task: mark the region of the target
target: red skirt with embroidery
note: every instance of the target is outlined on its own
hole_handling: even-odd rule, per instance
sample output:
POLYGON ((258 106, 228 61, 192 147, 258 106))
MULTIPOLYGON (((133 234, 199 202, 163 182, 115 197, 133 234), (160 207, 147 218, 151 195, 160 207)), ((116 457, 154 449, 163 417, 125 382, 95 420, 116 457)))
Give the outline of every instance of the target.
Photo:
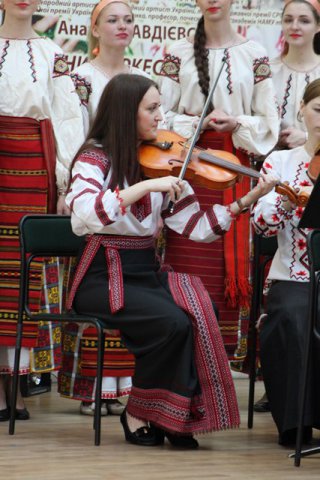
MULTIPOLYGON (((169 229, 166 233, 165 262, 173 267, 175 271, 199 276, 219 311, 219 324, 224 343, 230 360, 238 359, 237 351, 241 346, 238 341, 247 336, 248 322, 248 310, 250 295, 249 275, 250 271, 249 224, 249 214, 242 214, 237 222, 233 222, 229 231, 224 236, 212 243, 199 243, 186 239, 169 229), (243 307, 246 317, 239 322, 239 307, 243 307)), ((205 210, 215 203, 222 204, 229 204, 249 191, 250 187, 250 180, 244 177, 240 183, 224 191, 211 190, 193 185, 195 192, 200 204, 201 209, 205 210)), ((206 132, 199 138, 201 147, 227 151, 236 155, 243 165, 248 166, 248 157, 245 153, 234 150, 230 133, 219 134, 215 132, 206 132)))
MULTIPOLYGON (((0 214, 0 345, 14 346, 16 341, 16 323, 18 315, 20 268, 19 239, 18 225, 21 218, 27 214, 45 213, 54 208, 55 202, 55 188, 48 188, 55 184, 54 172, 55 156, 55 151, 51 127, 48 121, 39 122, 30 118, 21 118, 0 116, 0 193, 1 197, 0 214)), ((38 311, 40 307, 43 262, 33 262, 30 295, 30 303, 33 311, 38 311)), ((24 321, 22 346, 33 347, 37 345, 38 331, 38 324, 34 322, 24 321)))

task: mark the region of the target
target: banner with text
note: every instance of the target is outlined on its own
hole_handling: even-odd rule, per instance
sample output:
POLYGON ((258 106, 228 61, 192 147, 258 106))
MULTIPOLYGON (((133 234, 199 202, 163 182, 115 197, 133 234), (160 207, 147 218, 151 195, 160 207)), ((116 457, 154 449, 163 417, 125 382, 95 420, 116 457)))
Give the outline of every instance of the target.
MULTIPOLYGON (((127 51, 126 56, 128 62, 156 77, 159 73, 163 56, 170 43, 194 32, 200 12, 194 0, 185 1, 173 0, 131 0, 132 7, 135 15, 135 29, 133 41, 127 51)), ((67 55, 71 70, 87 60, 88 51, 87 38, 91 11, 97 2, 90 0, 41 0, 40 11, 34 16, 34 27, 39 34, 48 36, 61 46, 67 55)), ((281 50, 282 42, 280 23, 284 0, 234 0, 231 11, 233 27, 244 37, 254 39, 265 46, 271 58, 278 55, 281 50)))

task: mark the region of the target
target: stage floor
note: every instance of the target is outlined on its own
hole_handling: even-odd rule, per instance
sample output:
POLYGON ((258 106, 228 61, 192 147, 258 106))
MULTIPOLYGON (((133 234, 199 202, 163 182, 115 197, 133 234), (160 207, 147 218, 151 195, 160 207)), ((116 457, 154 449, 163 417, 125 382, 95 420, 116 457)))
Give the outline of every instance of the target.
MULTIPOLYGON (((93 446, 92 417, 79 415, 79 402, 60 398, 53 383, 51 392, 26 398, 26 403, 31 415, 30 421, 16 421, 16 432, 14 436, 8 436, 8 422, 0 422, 0 480, 67 480, 71 479, 84 480, 170 480, 255 479, 260 480, 269 479, 319 479, 320 471, 320 455, 304 458, 300 468, 294 467, 293 460, 287 457, 291 450, 277 445, 277 434, 270 413, 255 413, 253 430, 247 430, 247 404, 248 382, 247 378, 236 378, 235 381, 241 413, 242 424, 239 429, 199 436, 200 449, 196 451, 177 451, 167 443, 161 447, 139 447, 125 443, 118 416, 102 417, 102 439, 100 447, 93 446)), ((263 387, 259 381, 256 390, 256 399, 262 394, 263 387)), ((320 432, 316 432, 316 436, 320 437, 320 432)))

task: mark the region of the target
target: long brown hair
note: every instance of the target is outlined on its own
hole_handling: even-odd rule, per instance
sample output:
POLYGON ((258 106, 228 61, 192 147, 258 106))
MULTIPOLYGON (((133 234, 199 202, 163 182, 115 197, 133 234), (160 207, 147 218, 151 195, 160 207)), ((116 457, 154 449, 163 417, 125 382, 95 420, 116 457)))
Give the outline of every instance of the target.
POLYGON ((131 74, 119 74, 112 78, 105 88, 100 99, 97 112, 90 130, 87 137, 86 141, 80 149, 76 156, 75 161, 84 150, 92 150, 97 143, 100 146, 110 161, 113 173, 110 188, 115 188, 117 185, 123 189, 125 178, 130 186, 141 180, 141 174, 140 165, 138 159, 138 148, 137 116, 140 103, 147 91, 152 87, 158 88, 155 82, 148 78, 143 76, 131 74))
POLYGON ((305 89, 302 100, 305 105, 306 105, 311 101, 316 98, 320 97, 320 78, 313 80, 310 84, 309 83, 305 89))

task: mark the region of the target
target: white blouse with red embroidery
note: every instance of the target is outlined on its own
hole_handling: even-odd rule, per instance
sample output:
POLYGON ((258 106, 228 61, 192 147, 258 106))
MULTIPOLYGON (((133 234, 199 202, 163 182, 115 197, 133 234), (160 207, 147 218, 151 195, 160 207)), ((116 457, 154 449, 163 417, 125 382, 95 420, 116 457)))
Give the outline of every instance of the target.
MULTIPOLYGON (((258 155, 265 155, 272 150, 278 140, 279 126, 279 118, 274 87, 271 78, 271 71, 268 58, 265 49, 259 44, 251 40, 244 39, 243 43, 227 48, 208 48, 209 72, 211 82, 216 81, 224 56, 226 60, 226 64, 218 82, 213 99, 214 106, 229 115, 235 116, 240 125, 238 129, 232 134, 233 143, 236 148, 240 148, 246 152, 258 155)), ((163 63, 160 80, 162 99, 162 103, 166 117, 171 129, 184 137, 190 138, 194 131, 193 127, 201 114, 204 106, 204 96, 200 90, 198 74, 195 64, 193 43, 187 38, 175 42, 171 45, 163 63)))
MULTIPOLYGON (((268 277, 271 280, 309 281, 309 271, 307 253, 307 234, 310 229, 299 229, 298 224, 301 218, 304 208, 299 207, 288 212, 284 209, 282 201, 282 196, 273 190, 265 196, 259 199, 253 210, 253 224, 256 232, 262 234, 267 237, 277 235, 278 241, 278 249, 272 263, 268 277)), ((300 188, 306 186, 311 187, 312 184, 307 174, 307 170, 311 157, 307 152, 303 146, 291 150, 275 151, 268 156, 262 167, 265 172, 271 172, 279 177, 280 182, 288 181, 291 186, 295 188, 300 188)))
POLYGON ((79 236, 87 234, 104 234, 128 236, 157 236, 161 220, 172 229, 193 241, 211 242, 223 235, 230 227, 232 219, 227 207, 217 204, 205 211, 201 211, 199 204, 190 185, 185 181, 185 190, 177 203, 172 214, 166 210, 170 199, 159 192, 153 192, 145 196, 137 202, 127 207, 124 212, 117 191, 107 188, 111 178, 110 163, 102 150, 96 147, 81 154, 73 167, 71 188, 66 198, 66 202, 70 206, 72 213, 71 218, 73 231, 79 236))
POLYGON ((300 110, 300 105, 303 94, 308 84, 320 77, 320 63, 315 67, 309 71, 304 71, 300 72, 289 67, 281 57, 277 57, 270 62, 272 72, 272 76, 276 91, 280 110, 281 124, 281 128, 294 127, 302 131, 306 131, 305 125, 298 114, 300 110))

